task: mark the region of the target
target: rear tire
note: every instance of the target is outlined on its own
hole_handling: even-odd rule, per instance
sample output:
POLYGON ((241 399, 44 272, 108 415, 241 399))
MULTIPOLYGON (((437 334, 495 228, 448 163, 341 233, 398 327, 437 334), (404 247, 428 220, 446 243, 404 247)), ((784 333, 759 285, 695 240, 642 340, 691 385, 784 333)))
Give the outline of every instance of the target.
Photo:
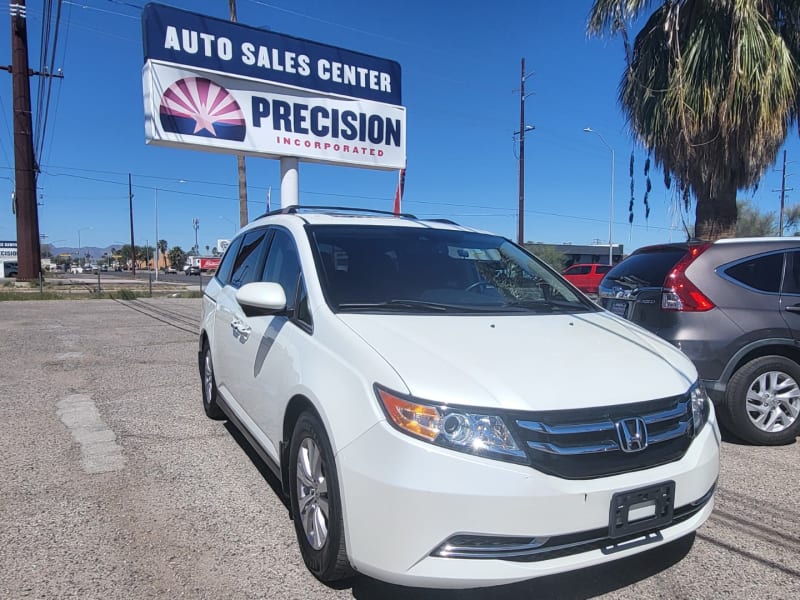
POLYGON ((204 411, 209 418, 216 420, 223 420, 225 416, 217 401, 218 397, 218 392, 214 376, 213 363, 209 346, 207 342, 203 346, 201 369, 202 397, 204 411))
POLYGON ((776 355, 757 358, 743 365, 731 378, 727 386, 725 406, 727 417, 724 421, 729 424, 734 434, 751 443, 761 445, 780 445, 792 443, 800 430, 800 365, 785 357, 776 355))
POLYGON ((328 584, 343 580, 355 574, 347 558, 338 477, 331 447, 323 426, 317 416, 309 412, 303 412, 298 419, 291 438, 289 460, 290 503, 292 516, 302 557, 309 571, 322 582, 328 584))

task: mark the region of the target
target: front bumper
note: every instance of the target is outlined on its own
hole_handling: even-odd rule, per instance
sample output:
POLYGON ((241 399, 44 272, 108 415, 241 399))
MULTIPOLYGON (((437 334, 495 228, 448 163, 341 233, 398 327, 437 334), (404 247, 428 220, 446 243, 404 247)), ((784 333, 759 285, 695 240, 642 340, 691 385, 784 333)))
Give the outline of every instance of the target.
POLYGON ((567 480, 543 474, 528 467, 451 452, 404 436, 385 423, 379 423, 337 455, 349 561, 360 572, 395 584, 443 588, 491 586, 519 581, 585 567, 628 556, 680 538, 699 528, 713 509, 712 491, 719 473, 719 431, 712 411, 711 419, 681 460, 645 470, 589 480, 567 480), (675 481, 674 502, 676 515, 686 515, 642 540, 610 549, 602 542, 545 554, 533 552, 528 557, 443 557, 441 550, 449 540, 492 538, 511 539, 597 540, 599 534, 608 530, 611 499, 618 492, 651 486, 667 481, 675 481), (691 507, 703 498, 706 503, 691 507))

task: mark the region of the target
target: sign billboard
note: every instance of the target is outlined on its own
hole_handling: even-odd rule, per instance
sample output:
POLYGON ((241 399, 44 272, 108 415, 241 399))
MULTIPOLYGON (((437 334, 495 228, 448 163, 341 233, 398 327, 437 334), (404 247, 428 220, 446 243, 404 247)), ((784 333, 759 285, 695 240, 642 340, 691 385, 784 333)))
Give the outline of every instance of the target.
POLYGON ((145 63, 143 70, 146 139, 148 143, 255 155, 273 158, 289 156, 309 161, 396 170, 405 166, 405 108, 401 106, 400 67, 397 62, 155 4, 148 4, 143 11, 143 28, 145 63))
POLYGON ((16 241, 0 241, 0 260, 5 259, 7 260, 12 259, 16 260, 18 257, 18 250, 16 241))
POLYGON ((402 168, 405 164, 405 108, 361 99, 319 96, 306 91, 230 77, 151 61, 142 69, 145 97, 146 137, 151 143, 179 147, 192 147, 214 151, 240 152, 272 158, 291 155, 312 162, 390 169, 402 168))

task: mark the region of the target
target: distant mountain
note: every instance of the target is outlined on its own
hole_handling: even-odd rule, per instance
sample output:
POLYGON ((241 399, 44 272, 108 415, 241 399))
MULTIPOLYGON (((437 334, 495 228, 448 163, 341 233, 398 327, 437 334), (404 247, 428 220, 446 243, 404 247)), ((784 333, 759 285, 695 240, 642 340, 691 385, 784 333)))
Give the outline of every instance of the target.
MULTIPOLYGON (((84 246, 80 248, 81 257, 85 257, 87 253, 93 258, 102 258, 104 254, 112 255, 112 248, 118 250, 119 246, 108 246, 103 248, 91 246, 84 246)), ((51 246, 51 251, 54 257, 60 254, 69 254, 76 257, 79 251, 79 247, 73 247, 51 246)))

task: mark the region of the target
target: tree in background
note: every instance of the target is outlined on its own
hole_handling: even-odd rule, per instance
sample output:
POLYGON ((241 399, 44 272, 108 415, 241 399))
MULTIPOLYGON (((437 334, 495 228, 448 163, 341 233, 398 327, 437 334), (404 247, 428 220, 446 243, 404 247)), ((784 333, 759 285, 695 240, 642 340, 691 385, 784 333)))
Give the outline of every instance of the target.
POLYGON ((754 207, 750 201, 745 199, 741 199, 737 201, 738 219, 736 225, 736 237, 758 237, 773 236, 778 234, 777 212, 762 212, 758 208, 754 207))
POLYGON ((123 244, 118 251, 118 252, 122 259, 122 263, 130 267, 134 261, 137 261, 143 256, 141 248, 135 245, 132 252, 130 244, 123 244))
POLYGON ((559 273, 565 268, 567 259, 565 255, 557 250, 554 245, 535 243, 527 243, 523 246, 538 258, 550 266, 559 273))
POLYGON ((171 265, 182 265, 185 263, 186 253, 178 246, 174 246, 168 253, 169 260, 171 265))
MULTIPOLYGON (((168 244, 166 240, 162 239, 158 241, 158 249, 160 257, 164 257, 165 261, 165 267, 171 266, 171 263, 168 262, 168 244)), ((157 269, 160 265, 156 265, 157 269)))
MULTIPOLYGON (((736 237, 767 237, 779 235, 779 223, 777 211, 763 211, 754 206, 751 199, 741 199, 737 200, 738 217, 736 227, 736 237)), ((784 208, 784 234, 798 235, 798 230, 800 226, 800 204, 784 208)), ((691 223, 686 226, 690 234, 693 226, 691 223)))
POLYGON ((687 207, 692 194, 696 201, 696 237, 711 240, 735 235, 737 214, 736 191, 755 186, 785 140, 789 126, 797 124, 798 96, 798 57, 800 53, 800 2, 785 0, 594 0, 587 27, 589 35, 621 34, 627 63, 620 86, 619 100, 636 140, 652 153, 664 172, 667 185, 674 179, 687 207), (657 5, 630 47, 627 28, 632 21, 646 16, 650 6, 657 5))

